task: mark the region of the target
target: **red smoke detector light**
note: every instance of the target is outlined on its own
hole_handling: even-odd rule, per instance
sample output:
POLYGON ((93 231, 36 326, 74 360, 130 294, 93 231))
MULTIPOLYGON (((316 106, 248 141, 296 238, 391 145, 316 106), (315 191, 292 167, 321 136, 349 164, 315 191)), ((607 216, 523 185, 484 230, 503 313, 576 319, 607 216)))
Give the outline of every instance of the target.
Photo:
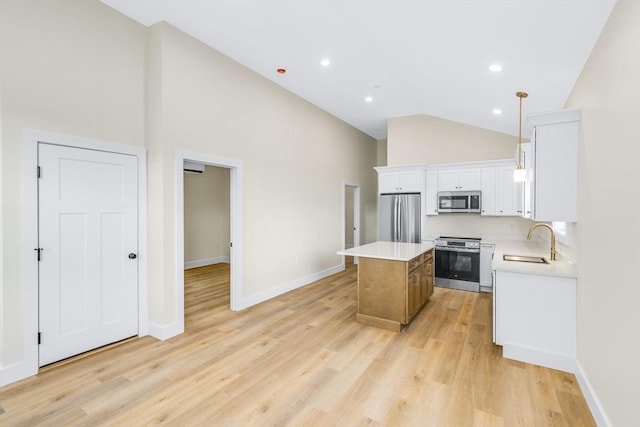
POLYGON ((286 73, 286 69, 284 68, 279 68, 275 71, 278 71, 276 72, 280 74, 284 74, 286 73))

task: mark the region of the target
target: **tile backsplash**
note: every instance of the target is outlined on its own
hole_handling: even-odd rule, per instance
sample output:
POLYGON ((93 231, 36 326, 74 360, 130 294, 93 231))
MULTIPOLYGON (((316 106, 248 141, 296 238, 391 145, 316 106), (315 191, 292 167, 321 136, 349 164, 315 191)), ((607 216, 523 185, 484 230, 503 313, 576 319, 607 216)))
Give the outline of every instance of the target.
POLYGON ((435 216, 425 216, 423 219, 423 238, 439 236, 466 237, 490 238, 505 239, 522 239, 526 238, 527 233, 533 222, 530 220, 518 217, 501 217, 483 216, 476 214, 453 213, 451 214, 443 214, 435 216))

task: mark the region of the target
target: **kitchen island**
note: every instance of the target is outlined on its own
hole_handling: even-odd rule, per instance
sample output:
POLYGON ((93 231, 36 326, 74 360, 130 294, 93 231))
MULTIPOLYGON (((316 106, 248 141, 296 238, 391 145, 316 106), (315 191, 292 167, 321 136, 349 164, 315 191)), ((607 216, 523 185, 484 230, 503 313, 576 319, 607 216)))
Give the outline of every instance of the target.
POLYGON ((419 312, 433 292, 434 279, 433 252, 434 245, 430 243, 407 243, 378 241, 368 244, 336 252, 340 255, 359 257, 358 269, 357 294, 358 307, 356 317, 357 322, 398 332, 419 312))

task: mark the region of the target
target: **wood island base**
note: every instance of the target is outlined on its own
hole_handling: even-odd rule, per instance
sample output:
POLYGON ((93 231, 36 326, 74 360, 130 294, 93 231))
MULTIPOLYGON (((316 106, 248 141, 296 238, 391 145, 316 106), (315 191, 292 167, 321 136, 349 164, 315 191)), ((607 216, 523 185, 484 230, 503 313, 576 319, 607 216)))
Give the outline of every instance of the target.
POLYGON ((403 326, 409 323, 425 304, 433 292, 434 280, 433 257, 433 250, 431 249, 407 261, 403 261, 372 258, 360 258, 358 266, 358 284, 357 288, 358 308, 356 316, 356 322, 396 332, 400 332, 403 326))
POLYGON ((356 322, 362 324, 376 327, 394 332, 399 332, 402 330, 403 324, 397 321, 394 321, 377 317, 370 316, 359 313, 356 313, 356 322))

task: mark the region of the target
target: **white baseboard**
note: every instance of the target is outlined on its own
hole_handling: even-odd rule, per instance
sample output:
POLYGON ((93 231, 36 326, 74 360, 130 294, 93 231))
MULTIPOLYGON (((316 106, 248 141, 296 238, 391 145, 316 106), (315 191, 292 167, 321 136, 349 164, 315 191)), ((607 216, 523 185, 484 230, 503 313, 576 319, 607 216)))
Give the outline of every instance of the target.
POLYGON ((576 358, 568 355, 547 352, 539 349, 504 343, 503 344, 503 357, 521 361, 538 365, 571 373, 576 373, 576 358))
POLYGON ((222 256, 210 258, 192 261, 184 262, 184 269, 188 269, 221 263, 230 263, 230 257, 222 256))
MULTIPOLYGON (((326 270, 303 277, 281 285, 275 288, 246 298, 242 298, 240 302, 240 309, 244 309, 285 293, 307 285, 314 282, 342 271, 346 268, 344 264, 340 264, 326 270)), ((38 374, 38 370, 37 366, 31 368, 24 362, 20 362, 4 367, 0 367, 0 387, 38 374)), ((164 325, 151 322, 149 324, 148 334, 160 340, 165 340, 184 333, 184 321, 164 325)), ((214 262, 207 262, 201 265, 208 265, 220 262, 225 262, 224 257, 214 258, 216 260, 223 258, 223 260, 214 262)), ((194 262, 203 262, 208 260, 202 260, 194 262)))
POLYGON ((341 264, 323 271, 285 283, 269 290, 247 297, 240 298, 238 310, 241 310, 260 303, 309 284, 316 281, 332 275, 344 270, 346 265, 341 264))
POLYGON ((37 375, 38 371, 38 367, 31 366, 23 361, 7 366, 0 367, 0 387, 37 375))
POLYGON ((596 422, 599 427, 611 427, 612 425, 604 410, 579 362, 576 360, 576 366, 577 368, 575 374, 582 392, 593 416, 596 422))
POLYGON ((163 325, 152 323, 149 324, 149 335, 153 336, 153 337, 163 341, 178 335, 182 334, 184 331, 184 326, 183 322, 175 322, 175 323, 163 325))

